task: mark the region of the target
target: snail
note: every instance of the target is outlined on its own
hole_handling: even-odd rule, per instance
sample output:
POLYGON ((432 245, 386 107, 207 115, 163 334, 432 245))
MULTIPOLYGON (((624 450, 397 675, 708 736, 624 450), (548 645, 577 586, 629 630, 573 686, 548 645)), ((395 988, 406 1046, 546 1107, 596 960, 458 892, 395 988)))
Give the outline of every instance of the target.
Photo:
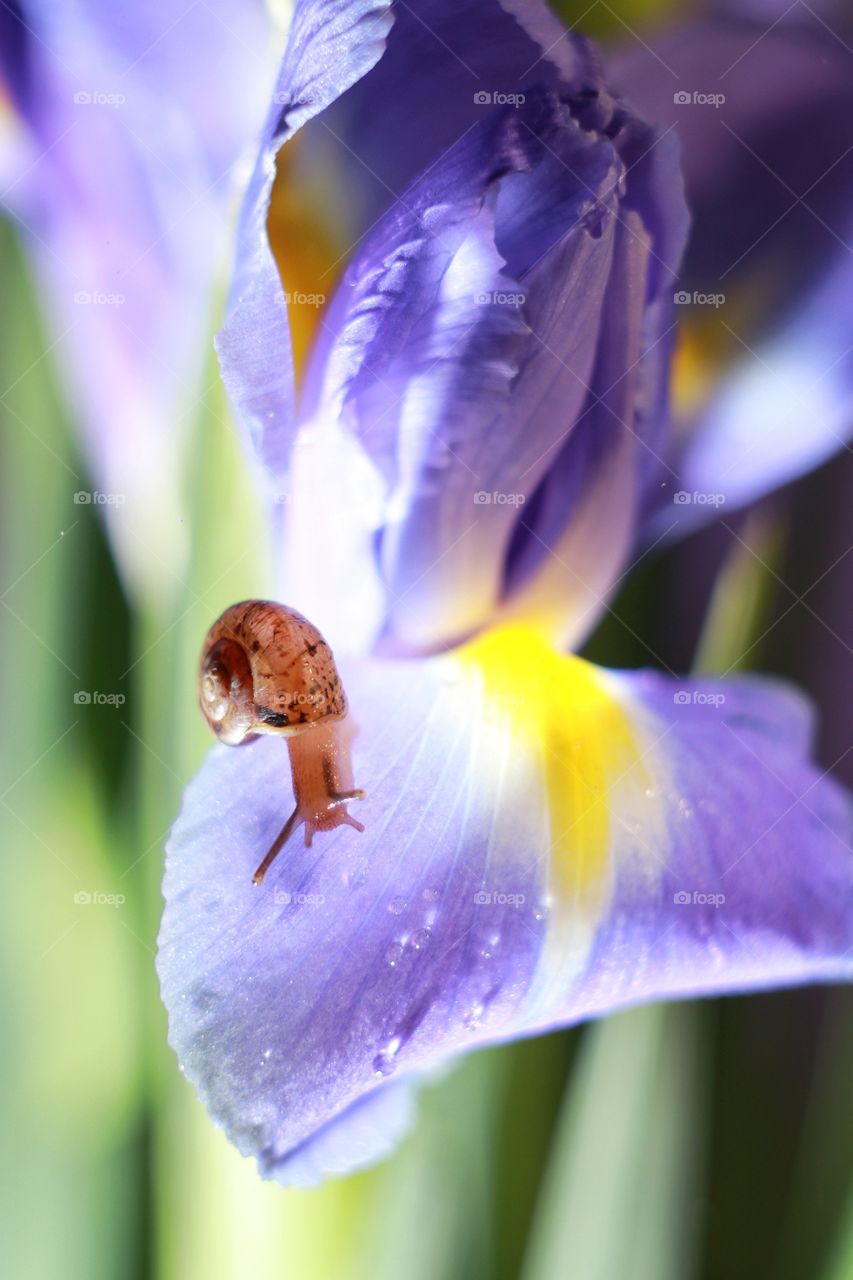
POLYGON ((347 716, 347 701, 330 648, 318 630, 298 612, 282 604, 265 600, 248 600, 229 607, 210 628, 204 642, 199 671, 199 696, 202 712, 221 743, 237 746, 260 734, 273 734, 287 738, 296 806, 254 874, 253 883, 258 884, 295 829, 304 822, 306 847, 311 845, 314 833, 347 824, 362 832, 364 826, 347 812, 347 802, 364 798, 364 791, 352 788, 352 771, 348 746, 339 724, 347 716))

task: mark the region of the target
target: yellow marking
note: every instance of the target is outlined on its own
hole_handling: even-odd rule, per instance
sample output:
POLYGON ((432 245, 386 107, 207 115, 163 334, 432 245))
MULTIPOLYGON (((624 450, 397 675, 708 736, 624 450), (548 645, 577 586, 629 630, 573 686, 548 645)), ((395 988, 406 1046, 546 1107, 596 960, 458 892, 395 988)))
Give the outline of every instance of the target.
MULTIPOLYGON (((556 652, 535 629, 524 626, 510 626, 487 633, 458 651, 461 662, 476 666, 486 694, 510 719, 513 737, 527 746, 541 760, 548 799, 551 842, 551 887, 558 905, 581 905, 592 909, 599 902, 607 880, 612 831, 611 792, 616 780, 636 767, 641 756, 629 718, 606 687, 597 668, 582 659, 556 652)), ((638 785, 645 785, 645 771, 638 785)))
POLYGON ((693 307, 677 306, 679 324, 678 336, 673 355, 671 389, 675 420, 684 423, 704 408, 736 361, 751 358, 749 350, 737 335, 745 335, 748 342, 765 317, 768 298, 774 299, 778 288, 778 273, 763 266, 740 277, 736 293, 726 293, 724 308, 708 304, 693 307))
POLYGON ((713 391, 721 372, 719 353, 714 353, 697 328, 682 324, 673 355, 671 382, 672 400, 677 421, 687 419, 705 404, 713 391))
POLYGON ((307 172, 300 160, 303 137, 298 135, 284 146, 278 156, 267 222, 267 232, 284 291, 288 298, 288 310, 297 384, 301 378, 324 311, 346 261, 347 236, 342 224, 340 193, 334 191, 334 174, 317 165, 307 172), (308 299, 321 297, 323 301, 318 305, 308 299))

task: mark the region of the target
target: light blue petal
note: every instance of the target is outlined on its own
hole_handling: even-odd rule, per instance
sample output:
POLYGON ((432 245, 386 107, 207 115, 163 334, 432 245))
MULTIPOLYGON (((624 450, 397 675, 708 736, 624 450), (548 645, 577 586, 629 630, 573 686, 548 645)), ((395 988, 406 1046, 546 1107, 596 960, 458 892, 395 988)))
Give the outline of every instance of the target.
POLYGON ((266 738, 238 750, 215 749, 190 789, 169 842, 158 965, 175 1051, 211 1113, 244 1153, 257 1155, 262 1172, 285 1183, 356 1166, 377 1157, 403 1128, 407 1108, 396 1098, 383 1115, 378 1098, 473 1047, 521 1036, 641 1000, 848 978, 853 974, 853 879, 849 799, 806 758, 810 719, 794 695, 762 680, 679 685, 660 676, 610 674, 553 653, 532 631, 510 629, 448 656, 420 661, 344 663, 343 673, 356 727, 353 772, 368 796, 359 808, 364 834, 342 827, 310 848, 290 845, 258 889, 250 876, 290 806, 285 745, 266 738))

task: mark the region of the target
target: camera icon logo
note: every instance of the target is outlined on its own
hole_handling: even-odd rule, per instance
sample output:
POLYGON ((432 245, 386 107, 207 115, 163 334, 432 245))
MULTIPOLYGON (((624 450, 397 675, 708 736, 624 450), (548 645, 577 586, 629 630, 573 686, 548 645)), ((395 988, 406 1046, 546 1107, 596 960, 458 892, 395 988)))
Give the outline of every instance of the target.
POLYGON ((491 903, 491 895, 489 892, 481 890, 474 894, 474 903, 477 905, 486 905, 491 903))
POLYGON ((674 493, 673 498, 673 502, 677 505, 689 505, 692 500, 692 496, 689 492, 681 490, 674 493))
POLYGON ((74 903, 78 905, 90 905, 92 902, 92 893, 89 891, 80 890, 74 894, 74 903))
POLYGON ((74 493, 73 501, 75 505, 89 505, 92 501, 91 493, 87 491, 78 491, 74 493))
POLYGON ((692 700, 690 692, 682 690, 675 693, 673 699, 675 705, 681 706, 690 704, 692 700))
POLYGON ((92 695, 90 691, 83 690, 79 690, 73 694, 73 701, 75 705, 90 705, 92 702, 92 695))
POLYGON ((678 305, 687 305, 691 303, 692 297, 688 291, 680 290, 674 293, 674 302, 678 305))
POLYGON ((676 91, 673 96, 673 101, 675 105, 683 105, 690 104, 692 100, 691 94, 686 91, 676 91))
POLYGON ((474 93, 474 103, 477 105, 489 105, 492 100, 492 96, 490 92, 481 90, 474 93))
POLYGON ((474 496, 474 501, 476 505, 486 505, 491 503, 492 499, 491 493, 484 491, 477 491, 474 496))
POLYGON ((691 895, 685 891, 679 891, 674 894, 673 899, 674 904, 679 905, 688 905, 691 901, 691 895))
POLYGON ((77 105, 90 105, 92 102, 92 93, 88 91, 81 91, 76 92, 73 96, 73 102, 77 105))

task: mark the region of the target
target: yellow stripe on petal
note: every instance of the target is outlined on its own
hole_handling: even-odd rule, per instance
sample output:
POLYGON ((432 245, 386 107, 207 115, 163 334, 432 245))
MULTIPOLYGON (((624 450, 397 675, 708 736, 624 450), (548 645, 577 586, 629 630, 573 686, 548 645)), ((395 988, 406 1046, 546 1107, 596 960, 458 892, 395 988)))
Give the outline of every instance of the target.
POLYGON ((297 136, 288 142, 279 153, 267 222, 267 233, 287 301, 296 379, 300 382, 310 349, 322 319, 323 312, 346 262, 346 251, 351 239, 344 226, 340 193, 335 191, 335 173, 327 167, 307 166, 301 155, 303 137, 297 136))
POLYGON ((540 1003, 544 1015, 586 959, 595 929, 609 901, 613 870, 613 850, 630 814, 620 811, 625 789, 639 797, 650 791, 650 782, 632 721, 612 691, 606 673, 580 658, 556 652, 534 628, 512 625, 488 633, 461 649, 457 656, 482 685, 484 714, 489 715, 489 707, 504 720, 509 719, 514 750, 536 758, 541 768, 550 842, 543 871, 547 883, 548 929, 537 981, 524 1011, 529 1020, 540 1003))

